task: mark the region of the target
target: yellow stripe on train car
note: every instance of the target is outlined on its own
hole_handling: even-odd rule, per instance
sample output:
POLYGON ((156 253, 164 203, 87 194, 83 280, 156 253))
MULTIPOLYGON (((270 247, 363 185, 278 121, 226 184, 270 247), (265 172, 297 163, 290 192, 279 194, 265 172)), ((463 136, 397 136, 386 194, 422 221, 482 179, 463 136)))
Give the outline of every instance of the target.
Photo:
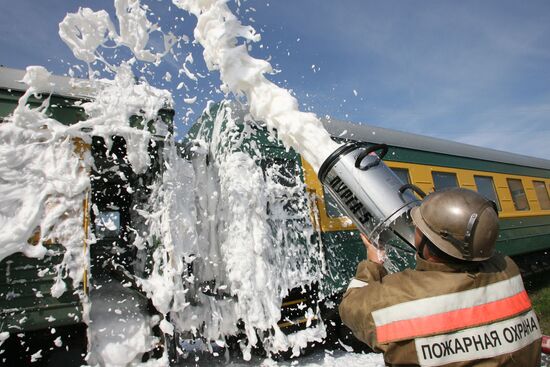
MULTIPOLYGON (((535 192, 533 181, 545 182, 547 189, 550 185, 550 179, 532 176, 526 176, 486 171, 472 170, 440 166, 390 161, 384 161, 391 168, 403 168, 408 170, 412 182, 427 193, 434 191, 434 184, 432 176, 433 171, 452 173, 456 174, 459 186, 465 188, 477 191, 477 187, 474 176, 492 177, 496 193, 502 210, 498 213, 500 218, 517 218, 550 215, 550 209, 542 209, 535 192), (522 182, 530 210, 516 210, 506 179, 516 179, 522 182)), ((312 220, 319 225, 322 232, 328 232, 356 230, 356 228, 348 217, 329 217, 326 207, 323 187, 311 165, 302 158, 305 185, 309 192, 315 196, 315 202, 317 209, 317 213, 312 213, 312 220)))

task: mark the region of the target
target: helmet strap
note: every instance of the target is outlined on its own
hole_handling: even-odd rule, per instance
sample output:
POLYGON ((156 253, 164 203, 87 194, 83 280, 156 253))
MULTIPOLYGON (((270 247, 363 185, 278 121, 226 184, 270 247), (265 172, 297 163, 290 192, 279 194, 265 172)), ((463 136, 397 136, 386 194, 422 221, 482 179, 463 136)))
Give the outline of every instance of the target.
POLYGON ((427 237, 422 233, 422 236, 420 242, 417 247, 417 252, 420 257, 424 259, 425 259, 423 255, 424 249, 428 241, 427 237))

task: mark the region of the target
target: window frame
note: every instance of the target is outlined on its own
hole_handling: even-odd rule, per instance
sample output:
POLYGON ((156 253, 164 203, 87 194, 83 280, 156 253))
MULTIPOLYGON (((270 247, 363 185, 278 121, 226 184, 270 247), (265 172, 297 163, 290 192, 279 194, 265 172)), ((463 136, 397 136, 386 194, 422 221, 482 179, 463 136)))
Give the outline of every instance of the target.
POLYGON ((406 174, 407 180, 404 182, 402 183, 407 184, 411 184, 412 182, 411 178, 410 171, 408 168, 402 167, 389 167, 396 176, 400 179, 403 178, 396 172, 400 172, 406 174))
POLYGON ((548 189, 547 184, 545 181, 537 180, 532 180, 533 185, 536 196, 541 210, 550 210, 550 196, 548 192, 548 189), (541 184, 542 188, 544 189, 544 193, 546 197, 542 201, 539 192, 540 192, 537 188, 537 184, 541 184), (547 206, 543 208, 543 206, 546 202, 547 206))
POLYGON ((498 193, 497 188, 495 184, 495 180, 493 176, 481 175, 475 174, 473 175, 476 188, 478 193, 482 195, 488 199, 494 201, 496 205, 499 212, 503 211, 502 210, 502 207, 500 203, 500 199, 498 193), (489 197, 479 190, 479 185, 477 179, 477 178, 484 179, 489 179, 491 184, 492 191, 494 195, 495 200, 489 197))
POLYGON ((525 187, 523 184, 523 180, 520 178, 513 178, 507 177, 506 179, 509 191, 514 205, 514 209, 517 211, 525 212, 526 211, 530 211, 531 207, 528 200, 526 192, 525 187), (525 198, 525 200, 526 208, 519 208, 518 201, 516 200, 517 196, 514 195, 514 191, 518 192, 516 191, 518 190, 513 190, 512 191, 511 182, 518 182, 521 187, 521 190, 522 194, 525 198))
POLYGON ((439 191, 444 190, 450 188, 459 188, 460 186, 458 179, 458 175, 456 172, 442 171, 432 170, 431 173, 434 191, 439 191), (446 175, 450 176, 454 176, 456 186, 447 186, 438 188, 436 184, 436 174, 446 175))

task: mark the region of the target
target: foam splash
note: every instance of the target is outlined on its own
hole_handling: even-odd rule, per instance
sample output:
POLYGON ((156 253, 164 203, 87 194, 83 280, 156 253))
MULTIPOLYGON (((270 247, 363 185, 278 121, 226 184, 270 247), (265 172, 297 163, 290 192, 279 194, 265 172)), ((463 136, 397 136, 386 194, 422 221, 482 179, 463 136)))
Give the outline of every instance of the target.
MULTIPOLYGON (((165 169, 153 187, 150 205, 140 212, 147 229, 137 235, 133 245, 140 251, 154 248, 152 272, 138 281, 164 319, 152 322, 142 317, 133 321, 127 318, 128 326, 134 334, 128 345, 101 335, 101 324, 95 316, 102 303, 83 299, 91 349, 88 357, 90 364, 125 365, 135 362, 151 346, 150 329, 157 322, 167 335, 186 331, 223 346, 225 337, 245 333, 248 339, 240 343, 246 360, 252 348, 261 342, 268 353, 291 348, 296 356, 308 342, 321 340, 325 335, 323 323, 291 336, 284 335, 277 325, 281 315, 281 302, 290 289, 309 284, 320 278, 321 251, 308 240, 313 232, 304 186, 298 182, 290 187, 278 182, 281 166, 262 168, 260 151, 250 155, 237 151, 242 140, 235 131, 237 125, 228 106, 222 105, 216 118, 211 145, 199 140, 194 152, 199 156, 190 163, 181 159, 171 138, 164 142, 165 169), (297 206, 293 217, 285 207, 290 205, 297 206), (206 155, 213 159, 213 164, 206 164, 206 155), (238 328, 240 319, 245 327, 238 328)), ((162 123, 155 123, 151 133, 145 124, 139 128, 129 126, 130 117, 139 116, 144 121, 155 120, 159 109, 171 103, 170 95, 143 83, 136 83, 131 69, 136 59, 157 64, 174 43, 173 35, 165 36, 165 51, 157 54, 147 48, 150 34, 161 30, 147 19, 147 9, 137 0, 114 0, 120 33, 106 12, 84 8, 73 14, 68 14, 60 25, 59 34, 77 58, 88 64, 93 94, 90 101, 81 104, 89 118, 68 127, 47 118, 43 113, 46 104, 35 110, 28 108, 24 96, 10 122, 0 125, 0 159, 11 163, 13 149, 22 149, 24 161, 6 171, 11 178, 21 166, 34 168, 38 161, 28 157, 51 156, 48 164, 37 170, 44 179, 41 187, 29 185, 37 177, 30 177, 19 185, 15 178, 7 184, 0 182, 4 211, 0 219, 14 231, 0 235, 7 245, 0 256, 19 251, 37 257, 46 255, 43 241, 55 238, 65 246, 67 252, 51 294, 60 295, 66 288, 62 280, 65 269, 77 285, 89 261, 89 253, 82 253, 82 243, 88 237, 93 242, 93 235, 82 230, 82 202, 90 188, 89 173, 91 164, 89 151, 75 152, 73 139, 78 138, 89 144, 92 136, 101 136, 110 147, 112 135, 123 136, 127 144, 127 159, 136 173, 145 171, 150 163, 147 149, 154 134, 164 134, 162 123), (101 48, 128 47, 135 57, 112 66, 103 58, 101 48), (115 75, 113 80, 99 79, 92 67, 97 61, 115 75), (38 246, 29 246, 26 241, 37 225, 42 229, 38 246), (27 225, 22 217, 34 218, 27 225), (45 150, 37 156, 37 145, 45 150), (56 184, 55 177, 63 178, 62 183, 56 184)), ((238 38, 253 42, 260 39, 252 28, 242 26, 223 1, 177 1, 173 3, 198 17, 195 39, 204 46, 204 58, 210 70, 220 70, 223 91, 247 98, 252 118, 265 122, 270 130, 275 130, 286 146, 295 148, 316 169, 337 147, 314 114, 300 112, 295 98, 263 76, 272 70, 268 62, 252 58, 238 38)), ((31 67, 25 78, 29 85, 26 96, 51 88, 46 70, 31 67)), ((190 53, 184 63, 183 72, 191 81, 197 78, 184 64, 193 62, 190 53)), ((318 310, 305 310, 304 314, 311 321, 318 310)))
MULTIPOLYGON (((88 114, 88 119, 69 126, 64 125, 46 116, 49 99, 45 99, 39 108, 31 108, 27 103, 31 95, 41 93, 45 95, 51 93, 54 86, 50 81, 50 73, 42 67, 29 67, 23 80, 29 86, 13 113, 0 126, 0 209, 0 223, 5 230, 0 235, 0 259, 4 258, 16 252, 23 252, 26 256, 40 258, 54 253, 43 245, 48 242, 58 243, 64 246, 63 261, 55 267, 56 277, 50 292, 54 297, 59 297, 68 289, 64 280, 68 277, 73 281, 73 288, 77 289, 89 265, 89 252, 85 252, 83 244, 93 245, 95 241, 92 233, 86 231, 83 222, 85 216, 83 202, 89 198, 90 186, 90 173, 93 161, 89 147, 92 136, 102 137, 108 145, 114 135, 123 136, 127 143, 127 158, 135 172, 144 172, 150 163, 147 149, 152 137, 145 124, 139 128, 129 126, 130 117, 140 117, 144 121, 154 120, 153 128, 156 133, 165 133, 165 128, 157 116, 159 110, 171 101, 169 94, 146 85, 136 84, 128 67, 123 63, 113 81, 94 80, 92 84, 95 88, 90 101, 81 105, 88 114), (27 243, 36 234, 36 243, 27 243)), ((146 323, 134 329, 136 336, 127 347, 129 352, 120 354, 112 364, 103 352, 117 347, 115 342, 96 343, 104 337, 92 327, 88 329, 92 355, 100 355, 106 365, 125 365, 151 348, 151 343, 142 342, 151 330, 151 325, 146 323)), ((81 291, 77 291, 84 309, 84 320, 90 323, 90 305, 87 295, 81 291)))
POLYGON ((94 91, 91 101, 83 103, 82 107, 86 113, 87 119, 71 126, 69 130, 73 131, 86 130, 90 136, 97 136, 102 137, 110 150, 112 143, 112 136, 117 135, 125 138, 127 146, 127 158, 135 173, 143 173, 150 164, 150 158, 147 150, 153 134, 148 130, 147 122, 153 121, 154 125, 149 128, 157 135, 167 135, 167 126, 158 117, 158 111, 173 104, 172 98, 169 92, 155 88, 143 82, 139 84, 136 83, 129 62, 124 62, 116 68, 116 73, 113 80, 101 79, 91 81, 94 91), (130 118, 137 117, 143 122, 140 128, 133 127, 129 125, 130 118))
POLYGON ((321 271, 322 255, 315 243, 309 241, 313 234, 305 188, 296 178, 293 167, 285 174, 284 162, 261 168, 261 164, 270 160, 262 151, 245 142, 252 137, 253 130, 235 121, 231 104, 221 104, 216 112, 210 145, 205 143, 210 132, 204 131, 196 137, 193 158, 196 179, 195 188, 208 187, 197 191, 199 198, 196 210, 200 245, 193 263, 195 283, 188 293, 195 304, 171 317, 178 329, 194 331, 213 341, 238 333, 245 333, 248 339, 240 343, 245 359, 250 359, 252 348, 260 343, 267 352, 292 349, 299 356, 299 349, 309 342, 321 340, 325 334, 323 325, 288 336, 283 334, 277 324, 281 317, 281 304, 290 289, 311 284, 322 276, 321 271), (243 323, 242 331, 235 327, 240 319, 243 323), (243 153, 243 148, 252 152, 243 153))
MULTIPOLYGON (((148 316, 146 310, 147 304, 146 300, 137 298, 134 293, 129 291, 117 282, 111 282, 91 291, 92 301, 90 313, 91 321, 88 326, 90 335, 92 336, 90 350, 87 360, 88 364, 94 366, 104 366, 123 367, 131 364, 140 364, 143 352, 152 350, 159 341, 158 337, 152 336, 151 327, 158 322, 158 316, 154 317, 148 316)), ((168 362, 164 359, 165 366, 168 362)))
POLYGON ((98 51, 99 47, 108 47, 111 41, 117 46, 127 46, 138 60, 159 64, 163 56, 167 54, 177 39, 171 34, 163 34, 165 51, 161 53, 153 53, 148 47, 150 34, 156 31, 160 31, 157 25, 149 21, 146 15, 146 10, 141 4, 139 0, 115 0, 114 3, 119 26, 120 34, 117 32, 114 24, 105 10, 95 12, 89 8, 79 8, 78 13, 68 13, 59 26, 59 34, 61 38, 70 48, 76 58, 89 64, 97 60, 105 62, 98 51))
POLYGON ((57 279, 51 291, 53 296, 60 296, 66 288, 64 281, 65 273, 70 276, 75 284, 80 283, 87 262, 81 247, 87 236, 82 227, 83 213, 82 203, 86 199, 90 186, 88 175, 91 159, 89 152, 82 150, 77 152, 73 139, 86 139, 81 133, 67 134, 67 127, 46 116, 45 111, 49 102, 47 98, 40 107, 33 109, 26 104, 31 95, 50 92, 52 87, 49 81, 49 73, 42 67, 31 66, 27 68, 27 72, 23 80, 28 86, 26 93, 22 96, 14 112, 0 126, 0 219, 0 224, 4 229, 0 235, 0 260, 16 252, 21 252, 30 257, 42 258, 50 251, 43 245, 47 242, 61 243, 66 247, 63 262, 57 266, 57 279), (36 235, 36 243, 28 243, 29 239, 36 235))
POLYGON ((299 111, 298 102, 286 89, 279 87, 267 79, 264 75, 272 71, 271 65, 265 60, 256 59, 249 55, 246 43, 239 44, 239 38, 243 38, 246 42, 256 42, 261 39, 251 26, 243 26, 231 11, 224 0, 173 0, 174 4, 197 17, 197 25, 194 32, 195 38, 204 48, 203 56, 210 71, 219 70, 222 83, 221 89, 226 93, 232 92, 237 96, 245 96, 249 105, 251 116, 258 121, 264 121, 269 129, 277 131, 277 137, 288 147, 292 147, 306 159, 316 171, 330 154, 338 148, 338 144, 333 141, 318 118, 314 114, 299 111))
POLYGON ((189 303, 185 297, 191 280, 187 278, 188 265, 198 250, 198 236, 196 229, 195 193, 193 189, 195 181, 194 171, 190 163, 178 156, 177 149, 174 144, 167 142, 163 155, 165 160, 165 169, 160 181, 155 184, 151 195, 149 212, 143 214, 147 222, 147 239, 149 245, 154 246, 154 242, 158 242, 153 254, 153 267, 150 277, 140 279, 141 287, 146 291, 158 311, 165 315, 185 309, 189 303))

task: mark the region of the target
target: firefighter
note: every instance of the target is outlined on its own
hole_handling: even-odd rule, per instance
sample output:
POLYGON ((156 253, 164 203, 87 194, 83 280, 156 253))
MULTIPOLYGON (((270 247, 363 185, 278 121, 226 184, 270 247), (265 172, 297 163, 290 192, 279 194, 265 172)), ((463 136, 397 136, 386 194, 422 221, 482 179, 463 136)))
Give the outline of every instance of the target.
POLYGON ((416 268, 389 275, 383 266, 384 254, 362 235, 367 251, 367 259, 358 265, 356 276, 352 279, 339 307, 340 317, 358 339, 367 344, 376 352, 383 352, 386 365, 459 366, 539 366, 541 359, 541 333, 539 323, 526 293, 518 268, 510 258, 495 252, 495 244, 498 234, 498 213, 495 204, 474 191, 459 188, 435 192, 427 196, 419 206, 412 209, 411 216, 416 228, 416 268))

